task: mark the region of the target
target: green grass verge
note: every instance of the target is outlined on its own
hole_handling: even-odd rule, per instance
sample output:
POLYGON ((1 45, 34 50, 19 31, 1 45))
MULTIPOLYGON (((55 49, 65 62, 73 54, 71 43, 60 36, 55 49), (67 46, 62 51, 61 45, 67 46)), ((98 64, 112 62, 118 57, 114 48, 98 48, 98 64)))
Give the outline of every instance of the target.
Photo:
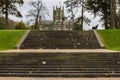
POLYGON ((118 50, 120 50, 120 30, 99 30, 97 31, 103 43, 107 49, 118 50))
POLYGON ((19 41, 24 34, 25 34, 26 30, 0 30, 0 50, 4 50, 13 49, 19 41))

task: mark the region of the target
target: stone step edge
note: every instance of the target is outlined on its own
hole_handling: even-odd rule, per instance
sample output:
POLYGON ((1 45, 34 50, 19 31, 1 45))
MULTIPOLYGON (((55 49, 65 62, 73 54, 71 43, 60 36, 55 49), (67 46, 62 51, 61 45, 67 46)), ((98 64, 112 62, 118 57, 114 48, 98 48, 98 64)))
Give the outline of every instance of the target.
POLYGON ((86 78, 88 77, 84 78, 80 78, 82 77, 78 78, 79 77, 75 78, 69 78, 55 77, 44 77, 46 78, 40 77, 0 77, 0 80, 120 80, 120 78, 118 77, 106 77, 105 79, 105 77, 91 78, 86 78))
POLYGON ((105 49, 12 49, 14 50, 10 50, 0 51, 0 53, 120 53, 120 51, 109 50, 105 49))

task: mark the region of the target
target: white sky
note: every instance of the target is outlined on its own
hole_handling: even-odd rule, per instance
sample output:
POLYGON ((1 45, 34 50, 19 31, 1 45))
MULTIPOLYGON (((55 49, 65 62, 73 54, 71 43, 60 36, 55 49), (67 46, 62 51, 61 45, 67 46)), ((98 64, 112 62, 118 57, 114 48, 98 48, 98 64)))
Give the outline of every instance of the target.
MULTIPOLYGON (((57 6, 56 5, 60 6, 61 5, 62 7, 65 0, 42 0, 46 6, 49 11, 49 15, 51 15, 46 18, 47 19, 52 19, 52 14, 53 6, 57 6)), ((21 7, 17 9, 20 10, 23 16, 22 20, 25 21, 26 21, 26 18, 27 12, 32 8, 27 4, 31 1, 38 1, 36 0, 24 0, 24 5, 21 7)), ((22 19, 18 18, 17 18, 13 16, 10 16, 11 19, 19 21, 22 19)))
MULTIPOLYGON (((67 0, 43 0, 44 4, 45 4, 49 11, 49 15, 51 15, 46 18, 48 20, 52 20, 53 16, 52 18, 53 13, 52 15, 53 11, 53 6, 60 6, 58 7, 62 6, 66 6, 64 5, 64 1, 65 1, 67 0)), ((27 21, 26 14, 27 16, 27 12, 32 8, 28 5, 28 2, 33 1, 37 1, 35 0, 24 0, 24 5, 22 7, 18 8, 21 12, 23 16, 23 18, 21 19, 22 18, 17 18, 13 16, 9 16, 12 20, 16 21, 20 21, 23 20, 25 23, 27 21)), ((93 18, 90 14, 86 13, 84 14, 87 18, 88 16, 91 20, 92 18, 92 22, 90 26, 89 26, 85 24, 84 25, 84 29, 87 30, 91 29, 92 26, 96 25, 97 22, 98 24, 99 18, 93 19, 93 18)), ((65 14, 67 17, 67 13, 65 10, 65 14)), ((100 28, 101 30, 101 27, 100 28)))

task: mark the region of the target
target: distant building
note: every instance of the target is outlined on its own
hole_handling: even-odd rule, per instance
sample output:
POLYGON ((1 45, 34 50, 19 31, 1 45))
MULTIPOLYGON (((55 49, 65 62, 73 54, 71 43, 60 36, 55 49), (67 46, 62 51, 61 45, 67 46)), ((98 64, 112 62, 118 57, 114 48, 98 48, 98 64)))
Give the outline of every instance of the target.
POLYGON ((59 9, 56 5, 56 7, 53 7, 53 21, 51 20, 43 20, 41 21, 41 25, 40 30, 72 30, 72 21, 67 21, 67 17, 65 17, 64 12, 64 7, 60 7, 59 9))
POLYGON ((53 22, 52 20, 43 20, 41 21, 40 30, 52 30, 52 26, 53 22))

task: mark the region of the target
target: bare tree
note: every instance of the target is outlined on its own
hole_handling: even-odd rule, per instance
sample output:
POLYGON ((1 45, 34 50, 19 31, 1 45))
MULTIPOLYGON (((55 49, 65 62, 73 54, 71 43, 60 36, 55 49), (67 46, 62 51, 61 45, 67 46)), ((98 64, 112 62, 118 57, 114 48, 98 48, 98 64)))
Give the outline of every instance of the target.
POLYGON ((91 21, 87 18, 86 18, 84 14, 85 10, 85 8, 84 10, 85 6, 86 0, 66 0, 65 2, 67 10, 68 10, 68 13, 71 13, 71 19, 72 17, 73 26, 74 26, 73 29, 75 28, 75 30, 79 30, 77 29, 83 30, 83 23, 86 22, 87 24, 91 21), (78 17, 77 18, 76 20, 78 21, 75 21, 75 16, 78 11, 80 11, 79 9, 82 9, 80 10, 82 11, 78 13, 82 15, 78 17), (75 24, 79 23, 80 20, 81 22, 81 27, 80 25, 78 29, 77 26, 74 25, 75 24), (75 12, 76 9, 76 14, 75 12), (76 22, 77 22, 77 23, 76 23, 76 22))
POLYGON ((70 12, 70 16, 73 24, 73 28, 74 28, 75 20, 75 16, 74 11, 76 0, 68 0, 64 2, 66 5, 66 7, 69 14, 70 12))
POLYGON ((31 21, 34 21, 34 29, 39 30, 41 19, 41 18, 45 18, 46 15, 49 15, 47 11, 48 11, 46 7, 45 8, 45 4, 43 4, 42 0, 36 0, 38 1, 33 1, 29 2, 30 6, 32 6, 32 9, 29 10, 28 13, 27 17, 32 17, 31 21))

